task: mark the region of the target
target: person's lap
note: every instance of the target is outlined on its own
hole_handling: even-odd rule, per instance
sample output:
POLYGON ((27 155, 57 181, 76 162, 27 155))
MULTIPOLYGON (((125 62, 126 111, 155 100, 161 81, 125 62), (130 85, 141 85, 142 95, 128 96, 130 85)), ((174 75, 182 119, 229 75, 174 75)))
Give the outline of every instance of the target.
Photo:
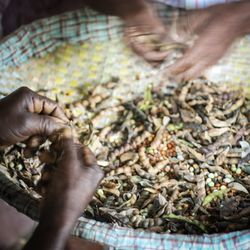
POLYGON ((2 200, 0 200, 0 249, 7 249, 11 247, 17 243, 22 237, 27 237, 32 231, 36 224, 36 222, 35 222, 26 216, 20 213, 14 208, 10 206, 2 200))

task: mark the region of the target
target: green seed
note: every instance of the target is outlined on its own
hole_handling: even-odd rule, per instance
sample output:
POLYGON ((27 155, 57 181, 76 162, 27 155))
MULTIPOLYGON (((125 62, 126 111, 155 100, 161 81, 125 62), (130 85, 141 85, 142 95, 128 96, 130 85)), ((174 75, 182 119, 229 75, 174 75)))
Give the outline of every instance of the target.
POLYGON ((212 173, 209 173, 208 176, 208 177, 212 179, 216 176, 212 173))
POLYGON ((214 185, 215 185, 213 181, 212 181, 208 183, 209 188, 210 187, 214 187, 214 185))
POLYGON ((20 172, 23 168, 23 165, 22 164, 18 164, 17 167, 17 168, 20 172))
POLYGON ((193 166, 195 169, 199 168, 199 165, 198 164, 194 164, 193 166))
POLYGON ((234 172, 238 171, 237 170, 236 165, 232 165, 231 170, 234 172))
POLYGON ((229 178, 224 178, 224 182, 227 183, 229 183, 233 181, 229 178))
POLYGON ((219 188, 222 190, 224 190, 228 188, 224 185, 223 185, 219 188))
POLYGON ((192 167, 190 167, 189 170, 190 172, 194 172, 194 168, 192 167))
POLYGON ((175 125, 173 124, 169 124, 167 127, 168 131, 175 131, 176 129, 175 125))
POLYGON ((207 184, 213 181, 212 180, 211 178, 207 178, 206 182, 207 184))
POLYGON ((10 168, 14 168, 15 166, 14 162, 10 162, 9 165, 10 168))
POLYGON ((242 172, 242 171, 239 167, 236 171, 236 174, 240 175, 242 172))

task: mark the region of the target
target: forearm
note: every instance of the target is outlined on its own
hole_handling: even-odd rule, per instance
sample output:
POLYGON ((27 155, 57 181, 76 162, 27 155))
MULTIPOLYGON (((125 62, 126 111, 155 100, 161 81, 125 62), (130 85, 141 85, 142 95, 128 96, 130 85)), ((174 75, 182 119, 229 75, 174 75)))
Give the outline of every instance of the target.
POLYGON ((145 0, 84 0, 86 4, 90 6, 92 8, 105 14, 118 16, 122 18, 127 18, 136 14, 139 12, 144 10, 147 6, 147 5, 145 0))
POLYGON ((35 250, 33 249, 40 250, 62 250, 64 249, 70 233, 70 228, 59 225, 61 224, 55 225, 53 225, 53 222, 46 222, 44 223, 40 223, 33 234, 31 238, 24 248, 22 249, 25 250, 35 250))
POLYGON ((249 0, 245 0, 238 3, 239 7, 239 15, 241 15, 242 29, 242 35, 245 35, 250 34, 250 2, 249 0))
POLYGON ((219 15, 223 18, 224 24, 224 25, 228 27, 228 38, 231 35, 235 38, 250 34, 250 1, 248 0, 242 0, 242 1, 230 3, 228 4, 222 4, 211 7, 217 8, 217 15, 219 15))
POLYGON ((62 197, 56 198, 52 196, 50 200, 46 200, 46 209, 42 209, 40 217, 40 221, 38 226, 32 236, 30 240, 25 247, 24 250, 60 250, 64 249, 72 228, 74 224, 76 216, 73 217, 68 215, 67 209, 65 208, 64 203, 65 202, 62 197), (58 201, 56 203, 51 201, 53 199, 58 201))

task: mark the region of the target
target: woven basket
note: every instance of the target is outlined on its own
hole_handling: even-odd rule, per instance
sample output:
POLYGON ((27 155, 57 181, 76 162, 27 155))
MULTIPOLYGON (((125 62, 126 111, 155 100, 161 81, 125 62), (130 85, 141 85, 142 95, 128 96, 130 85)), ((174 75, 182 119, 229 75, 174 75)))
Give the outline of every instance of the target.
MULTIPOLYGON (((94 84, 104 83, 117 76, 125 87, 117 86, 116 90, 118 96, 122 96, 126 93, 127 98, 140 94, 148 84, 157 84, 162 82, 165 64, 158 69, 152 68, 141 59, 133 54, 124 44, 122 38, 122 23, 117 18, 104 16, 90 10, 66 13, 62 15, 40 20, 21 28, 1 42, 0 47, 1 72, 0 81, 0 93, 3 97, 18 87, 25 85, 35 90, 45 89, 49 90, 49 97, 54 98, 60 94, 60 89, 64 88, 69 94, 61 100, 67 102, 78 98, 76 89, 87 87, 94 84)), ((196 236, 169 234, 159 234, 124 228, 114 225, 99 222, 80 217, 72 231, 72 235, 106 244, 114 249, 209 249, 238 249, 243 250, 250 249, 250 230, 243 231, 226 234, 220 234, 196 236)), ((249 94, 250 86, 250 73, 249 69, 250 55, 250 39, 246 37, 240 41, 232 48, 232 52, 217 65, 207 72, 208 78, 217 83, 223 82, 233 86, 242 86, 249 94)), ((39 220, 38 201, 26 192, 5 173, 4 168, 0 166, 0 196, 18 210, 35 220, 39 220)), ((174 14, 172 10, 162 5, 157 5, 159 13, 165 19, 174 14)), ((172 87, 167 91, 171 92, 172 87)))

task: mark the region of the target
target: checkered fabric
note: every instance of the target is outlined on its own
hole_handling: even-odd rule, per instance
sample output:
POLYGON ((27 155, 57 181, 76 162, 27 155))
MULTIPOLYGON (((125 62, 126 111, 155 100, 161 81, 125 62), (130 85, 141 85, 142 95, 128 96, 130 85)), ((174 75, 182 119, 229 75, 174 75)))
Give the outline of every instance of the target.
MULTIPOLYGON (((86 8, 87 9, 77 11, 67 12, 63 14, 39 20, 20 28, 12 34, 3 39, 0 44, 0 67, 5 68, 11 66, 17 66, 26 61, 32 57, 41 57, 61 46, 66 43, 74 44, 80 42, 84 42, 107 41, 122 36, 122 23, 120 19, 116 17, 103 15, 93 10, 86 8)), ((157 9, 160 16, 169 21, 173 15, 172 8, 157 1, 153 1, 157 9)))
POLYGON ((163 234, 151 233, 140 230, 136 230, 110 225, 92 220, 88 220, 84 218, 80 218, 77 223, 73 231, 74 235, 87 239, 90 239, 102 243, 120 250, 127 250, 131 249, 140 250, 202 250, 250 250, 250 230, 225 234, 204 235, 200 236, 193 235, 163 234))
POLYGON ((111 16, 99 15, 96 12, 89 9, 88 9, 65 13, 64 14, 44 19, 39 20, 29 25, 22 27, 12 34, 4 39, 2 41, 0 45, 0 67, 17 66, 26 61, 33 56, 43 56, 65 43, 74 43, 86 41, 104 41, 115 37, 121 35, 121 23, 119 19, 111 16))
POLYGON ((205 8, 212 5, 226 3, 240 1, 238 0, 159 0, 159 2, 172 6, 181 8, 190 9, 194 9, 205 8))
MULTIPOLYGON (((241 231, 225 234, 203 235, 199 236, 195 235, 182 235, 163 233, 165 234, 159 234, 126 228, 99 222, 80 217, 77 222, 72 232, 72 235, 82 238, 87 239, 107 245, 109 249, 122 250, 192 250, 250 250, 250 230, 241 231)), ((9 182, 8 178, 0 174, 0 196, 19 211, 36 220, 39 218, 38 211, 38 203, 35 199, 31 199, 21 188, 16 185, 9 182)))

